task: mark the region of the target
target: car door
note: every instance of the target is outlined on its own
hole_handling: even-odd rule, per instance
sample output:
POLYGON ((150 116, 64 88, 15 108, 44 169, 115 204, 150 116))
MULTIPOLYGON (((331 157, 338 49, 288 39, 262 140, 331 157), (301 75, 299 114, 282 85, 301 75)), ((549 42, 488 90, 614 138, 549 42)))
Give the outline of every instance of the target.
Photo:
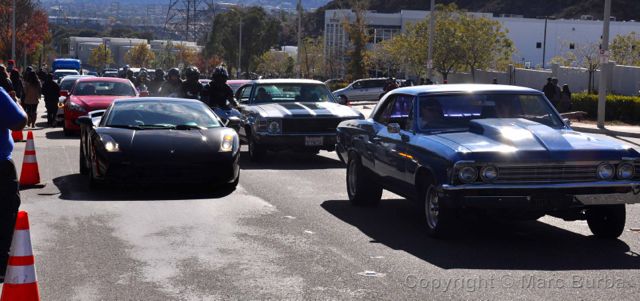
POLYGON ((412 156, 406 153, 407 147, 405 144, 409 141, 409 133, 404 131, 413 107, 413 96, 399 94, 390 96, 386 99, 392 98, 388 104, 384 112, 378 120, 379 124, 375 139, 374 163, 379 174, 379 176, 383 178, 390 189, 397 191, 406 188, 406 183, 407 161, 412 159, 412 156))
POLYGON ((364 96, 364 94, 366 91, 364 87, 364 81, 357 81, 352 84, 351 89, 348 94, 347 96, 350 101, 359 101, 363 100, 364 96))
POLYGON ((239 105, 238 108, 242 115, 241 122, 242 126, 240 127, 238 135, 242 138, 247 138, 246 126, 251 126, 250 116, 252 112, 249 105, 252 91, 253 89, 253 85, 246 85, 239 88, 236 92, 235 96, 237 101, 239 105))
POLYGON ((379 100, 380 96, 384 91, 385 80, 369 80, 366 85, 367 87, 365 100, 371 101, 375 101, 379 100))

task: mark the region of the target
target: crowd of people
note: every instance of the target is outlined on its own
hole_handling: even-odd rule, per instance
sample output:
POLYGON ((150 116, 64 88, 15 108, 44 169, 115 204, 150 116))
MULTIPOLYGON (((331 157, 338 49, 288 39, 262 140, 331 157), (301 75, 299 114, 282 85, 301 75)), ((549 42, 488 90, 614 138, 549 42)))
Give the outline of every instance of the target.
POLYGON ((563 113, 571 110, 571 92, 568 85, 566 83, 560 88, 558 79, 554 77, 549 77, 545 85, 542 90, 545 95, 551 102, 559 112, 563 113))

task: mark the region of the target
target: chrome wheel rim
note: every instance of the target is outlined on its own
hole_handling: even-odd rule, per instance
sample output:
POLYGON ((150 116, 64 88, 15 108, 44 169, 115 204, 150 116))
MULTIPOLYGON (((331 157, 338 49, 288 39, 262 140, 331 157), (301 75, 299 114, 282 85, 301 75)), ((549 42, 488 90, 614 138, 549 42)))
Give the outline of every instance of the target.
POLYGON ((439 201, 437 193, 435 192, 433 188, 429 188, 427 193, 425 197, 426 198, 425 203, 425 209, 427 224, 430 229, 434 229, 437 227, 438 223, 439 205, 439 201))
POLYGON ((349 164, 348 173, 348 190, 351 196, 355 196, 356 194, 356 189, 357 175, 356 164, 355 160, 351 160, 349 164))

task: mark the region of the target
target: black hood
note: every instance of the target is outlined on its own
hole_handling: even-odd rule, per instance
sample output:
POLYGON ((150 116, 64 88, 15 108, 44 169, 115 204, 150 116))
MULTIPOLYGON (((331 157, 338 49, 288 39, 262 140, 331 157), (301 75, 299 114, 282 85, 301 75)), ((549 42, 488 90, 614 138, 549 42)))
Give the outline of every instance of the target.
POLYGON ((294 102, 290 103, 280 103, 260 104, 252 106, 264 117, 271 118, 306 117, 328 117, 351 118, 356 118, 362 115, 360 113, 349 107, 330 102, 294 102))

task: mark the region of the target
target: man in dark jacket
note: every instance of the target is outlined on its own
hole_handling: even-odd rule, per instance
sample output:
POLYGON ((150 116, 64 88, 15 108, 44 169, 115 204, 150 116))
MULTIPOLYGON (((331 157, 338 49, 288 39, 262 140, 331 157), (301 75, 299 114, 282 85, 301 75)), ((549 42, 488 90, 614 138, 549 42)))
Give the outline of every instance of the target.
POLYGON ((211 77, 211 81, 208 85, 206 91, 209 98, 207 104, 211 107, 227 108, 228 106, 237 107, 237 102, 235 101, 233 91, 231 87, 226 83, 228 79, 228 72, 225 67, 220 66, 215 69, 211 77))
POLYGON ((45 75, 45 80, 42 87, 42 93, 44 96, 45 105, 47 110, 47 117, 48 123, 51 127, 55 126, 58 107, 60 88, 58 84, 53 80, 53 76, 50 74, 45 75))
POLYGON ((203 86, 199 81, 200 73, 197 67, 189 67, 186 71, 186 80, 182 84, 182 97, 192 99, 196 99, 200 100, 201 95, 203 90, 203 86))
POLYGON ((156 69, 154 73, 154 77, 152 81, 149 82, 148 87, 149 94, 152 96, 158 96, 159 91, 162 85, 164 84, 165 80, 165 72, 161 69, 156 69))
POLYGON ((556 90, 555 86, 552 81, 552 79, 550 76, 548 79, 547 77, 547 82, 545 86, 544 86, 542 90, 546 97, 551 101, 553 101, 555 98, 555 94, 556 90))
POLYGON ((163 83, 160 89, 158 95, 166 97, 181 97, 182 93, 182 81, 180 78, 180 71, 176 68, 171 68, 168 73, 166 82, 163 83))
POLYGON ((7 93, 3 88, 0 88, 0 283, 4 282, 4 277, 9 257, 8 255, 12 239, 18 210, 20 203, 19 187, 16 172, 15 166, 11 158, 14 144, 11 135, 11 130, 22 130, 26 125, 27 121, 27 117, 24 111, 7 93))

